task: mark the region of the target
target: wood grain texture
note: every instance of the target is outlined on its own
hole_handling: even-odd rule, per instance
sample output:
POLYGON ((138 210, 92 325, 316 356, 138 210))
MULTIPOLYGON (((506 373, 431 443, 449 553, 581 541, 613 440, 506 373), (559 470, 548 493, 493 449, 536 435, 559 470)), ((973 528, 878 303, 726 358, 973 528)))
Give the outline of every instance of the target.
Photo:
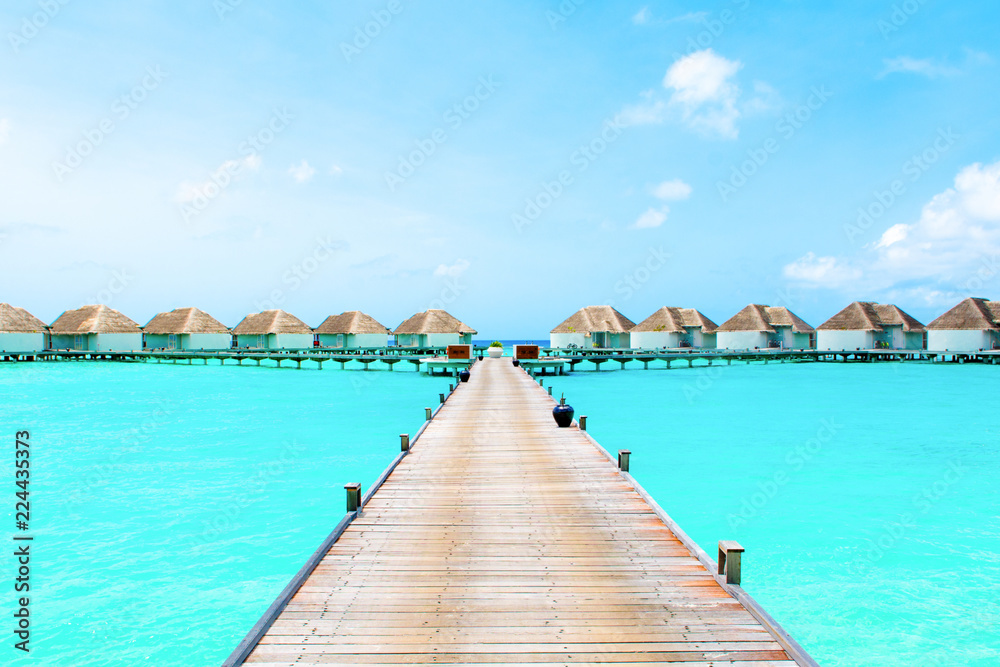
POLYGON ((544 390, 505 358, 476 362, 470 383, 462 384, 428 425, 423 434, 318 565, 245 662, 260 665, 318 665, 511 664, 550 665, 611 663, 634 666, 664 661, 690 667, 726 664, 755 667, 795 665, 773 636, 711 576, 615 468, 576 428, 557 429, 551 415, 552 401, 544 390))

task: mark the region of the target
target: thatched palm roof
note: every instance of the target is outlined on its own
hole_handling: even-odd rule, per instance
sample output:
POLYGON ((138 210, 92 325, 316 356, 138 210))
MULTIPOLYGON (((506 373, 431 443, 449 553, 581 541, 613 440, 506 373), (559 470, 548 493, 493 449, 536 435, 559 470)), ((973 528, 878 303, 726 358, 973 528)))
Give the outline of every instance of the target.
POLYGON ((143 328, 146 334, 188 334, 192 333, 205 334, 220 334, 229 333, 229 329, 224 325, 200 309, 189 307, 158 314, 143 328))
POLYGON ((260 313, 253 313, 248 315, 232 330, 232 334, 243 335, 282 334, 313 334, 312 328, 294 316, 282 310, 267 310, 260 313))
POLYGON ((927 325, 927 329, 942 330, 1000 330, 1000 301, 989 301, 983 298, 967 298, 945 313, 927 325))
POLYGON ((339 315, 332 315, 325 319, 321 325, 315 329, 315 333, 322 334, 389 334, 389 329, 370 316, 360 311, 347 311, 339 315))
POLYGON ((582 308, 553 329, 550 333, 586 333, 590 332, 623 333, 629 332, 636 324, 612 307, 605 305, 606 306, 590 306, 582 308))
POLYGON ((443 310, 437 309, 431 309, 412 316, 399 325, 392 333, 395 335, 402 334, 458 333, 463 334, 477 334, 478 332, 443 310))
POLYGON ((48 330, 48 326, 43 322, 24 309, 12 306, 6 303, 0 303, 0 333, 43 333, 48 330))
POLYGON ((902 326, 903 331, 910 332, 924 332, 924 326, 917 320, 894 305, 869 302, 853 302, 827 321, 818 327, 818 330, 840 330, 871 331, 882 332, 886 326, 902 326))
POLYGON ((663 332, 686 333, 688 328, 700 328, 702 333, 709 334, 714 332, 718 327, 714 322, 695 309, 672 307, 662 307, 630 330, 634 332, 663 332))
POLYGON ((791 327, 794 333, 811 333, 815 331, 812 327, 785 307, 773 307, 756 304, 750 304, 720 326, 716 331, 723 332, 746 331, 776 332, 774 327, 791 327))
POLYGON ((56 334, 113 333, 142 333, 138 324, 118 311, 103 305, 88 305, 77 309, 64 312, 51 326, 51 333, 56 334))

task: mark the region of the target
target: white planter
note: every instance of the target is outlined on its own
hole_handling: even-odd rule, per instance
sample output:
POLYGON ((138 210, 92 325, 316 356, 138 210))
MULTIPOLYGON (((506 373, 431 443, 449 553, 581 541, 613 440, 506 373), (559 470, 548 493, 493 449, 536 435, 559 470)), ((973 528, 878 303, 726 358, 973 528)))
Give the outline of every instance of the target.
POLYGON ((488 353, 491 358, 499 358, 503 356, 503 347, 488 347, 488 353))

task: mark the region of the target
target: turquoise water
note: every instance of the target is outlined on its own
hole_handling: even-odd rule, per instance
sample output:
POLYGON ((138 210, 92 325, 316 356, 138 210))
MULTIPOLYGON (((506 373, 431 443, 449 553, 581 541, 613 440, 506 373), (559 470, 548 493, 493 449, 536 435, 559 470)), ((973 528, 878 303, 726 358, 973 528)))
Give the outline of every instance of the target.
MULTIPOLYGON (((31 518, 32 548, 32 652, 27 660, 11 647, 10 621, 4 624, 3 665, 219 665, 344 514, 344 483, 359 481, 367 488, 399 451, 399 433, 414 433, 449 381, 408 372, 275 369, 271 368, 62 362, 0 365, 0 422, 11 460, 15 430, 30 429, 32 436, 31 518)), ((13 464, 4 464, 3 488, 9 489, 3 533, 9 546, 13 525, 13 464)), ((12 579, 15 565, 5 546, 1 569, 12 579)), ((13 592, 3 583, 2 608, 13 613, 13 592)))
POLYGON ((1000 369, 991 366, 907 364, 743 364, 686 369, 586 372, 550 379, 557 396, 562 391, 579 414, 588 414, 588 429, 608 450, 631 449, 631 471, 665 509, 712 556, 720 539, 736 539, 744 545, 743 585, 823 666, 1000 665, 1000 369))

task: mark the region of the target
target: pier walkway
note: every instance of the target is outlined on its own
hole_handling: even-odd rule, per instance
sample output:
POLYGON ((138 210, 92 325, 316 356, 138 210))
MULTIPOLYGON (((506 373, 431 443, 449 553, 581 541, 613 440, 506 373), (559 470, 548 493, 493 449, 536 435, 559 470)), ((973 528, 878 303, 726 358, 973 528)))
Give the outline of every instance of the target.
POLYGON ((476 362, 470 383, 459 385, 359 512, 350 512, 341 526, 287 591, 287 604, 275 604, 226 663, 280 666, 320 664, 513 664, 554 665, 613 662, 619 665, 660 662, 682 665, 786 666, 815 664, 739 586, 729 585, 714 572, 715 565, 579 427, 557 428, 551 415, 552 399, 532 378, 503 358, 476 362))

